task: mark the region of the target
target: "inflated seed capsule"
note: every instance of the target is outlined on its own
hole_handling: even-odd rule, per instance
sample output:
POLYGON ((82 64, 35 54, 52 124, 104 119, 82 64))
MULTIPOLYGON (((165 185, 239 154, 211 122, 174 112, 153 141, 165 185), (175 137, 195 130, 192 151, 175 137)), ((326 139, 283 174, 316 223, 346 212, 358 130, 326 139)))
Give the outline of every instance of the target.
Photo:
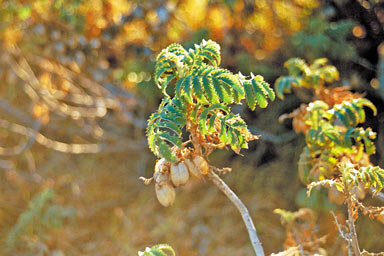
POLYGON ((189 175, 188 170, 184 163, 181 163, 177 164, 173 164, 171 165, 170 174, 172 183, 176 186, 184 185, 188 180, 189 179, 189 175))
POLYGON ((156 183, 157 184, 162 185, 170 182, 169 174, 168 173, 164 173, 159 171, 160 172, 155 172, 154 175, 154 179, 156 183))
POLYGON ((158 160, 157 161, 155 165, 155 172, 157 171, 161 171, 166 162, 167 161, 163 158, 162 158, 158 160))
POLYGON ((167 172, 167 168, 166 161, 163 157, 162 159, 158 160, 155 166, 154 174, 153 176, 156 183, 160 185, 170 182, 169 173, 167 172))
POLYGON ((167 207, 173 204, 175 200, 175 189, 169 182, 161 185, 156 183, 155 185, 155 189, 157 198, 161 205, 162 205, 165 207, 167 207))
POLYGON ((184 162, 191 175, 197 178, 201 178, 201 174, 199 169, 197 167, 192 160, 188 159, 187 158, 184 162))
POLYGON ((203 175, 207 175, 209 171, 209 167, 207 161, 202 157, 198 155, 197 155, 193 157, 193 161, 194 163, 203 175))

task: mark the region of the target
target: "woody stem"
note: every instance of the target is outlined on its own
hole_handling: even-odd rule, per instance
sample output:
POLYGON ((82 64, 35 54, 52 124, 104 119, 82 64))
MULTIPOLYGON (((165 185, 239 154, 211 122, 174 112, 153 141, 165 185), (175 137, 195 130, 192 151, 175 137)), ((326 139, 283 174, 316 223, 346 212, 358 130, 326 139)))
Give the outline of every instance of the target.
POLYGON ((349 232, 351 236, 351 243, 353 251, 355 256, 359 256, 361 255, 358 242, 357 235, 354 223, 354 217, 352 204, 352 200, 350 199, 348 199, 348 220, 349 232))
POLYGON ((214 171, 211 166, 208 176, 211 180, 213 184, 217 186, 230 200, 236 207, 240 213, 248 231, 249 237, 251 241, 256 256, 264 256, 264 251, 261 243, 257 235, 255 226, 249 213, 248 210, 241 200, 238 197, 228 186, 214 171))

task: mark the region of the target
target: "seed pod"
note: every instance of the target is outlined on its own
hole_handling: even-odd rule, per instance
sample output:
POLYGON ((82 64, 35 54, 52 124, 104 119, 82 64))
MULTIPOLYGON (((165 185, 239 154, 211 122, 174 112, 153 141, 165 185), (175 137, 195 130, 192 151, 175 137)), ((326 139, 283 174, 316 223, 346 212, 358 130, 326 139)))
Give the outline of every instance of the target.
POLYGON ((175 189, 169 182, 162 185, 156 183, 155 185, 155 189, 157 198, 161 205, 162 205, 165 207, 167 207, 173 204, 175 200, 175 189))
POLYGON ((157 184, 161 185, 166 184, 170 182, 169 174, 167 173, 159 172, 155 172, 154 177, 154 179, 156 183, 157 184))
POLYGON ((155 166, 154 176, 153 174, 153 176, 156 183, 160 185, 164 184, 170 181, 169 177, 169 173, 167 171, 166 161, 163 157, 162 159, 158 160, 155 166))
POLYGON ((155 173, 159 171, 160 171, 164 170, 162 169, 165 168, 166 160, 163 158, 159 159, 156 163, 155 168, 155 173))
POLYGON ((207 161, 202 157, 198 155, 197 155, 193 157, 193 161, 194 163, 203 175, 207 175, 209 171, 209 167, 207 161))
POLYGON ((187 182, 189 178, 189 174, 187 168, 184 163, 180 163, 178 164, 172 164, 171 167, 170 174, 172 182, 176 187, 182 185, 183 185, 187 182))
POLYGON ((184 162, 191 175, 192 175, 197 178, 201 178, 201 174, 199 169, 197 167, 192 160, 188 159, 187 158, 184 162))

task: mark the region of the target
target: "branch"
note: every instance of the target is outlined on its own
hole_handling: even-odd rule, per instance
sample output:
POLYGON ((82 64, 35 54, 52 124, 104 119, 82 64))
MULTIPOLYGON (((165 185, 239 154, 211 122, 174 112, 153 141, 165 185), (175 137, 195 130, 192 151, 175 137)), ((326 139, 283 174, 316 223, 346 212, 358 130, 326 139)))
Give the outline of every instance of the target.
POLYGON ((343 230, 343 227, 345 227, 338 223, 338 221, 337 216, 335 215, 333 211, 331 211, 331 213, 333 216, 335 221, 335 225, 337 226, 340 236, 347 242, 348 246, 347 245, 348 251, 348 256, 350 256, 352 255, 351 246, 352 248, 351 243, 352 239, 350 238, 350 234, 343 230))
POLYGON ((219 176, 214 172, 212 166, 209 172, 208 176, 215 185, 227 196, 236 207, 239 211, 245 224, 248 231, 251 242, 254 250, 257 256, 264 256, 264 253, 262 245, 258 238, 254 224, 245 205, 242 202, 237 196, 219 176))
MULTIPOLYGON (((144 147, 146 143, 146 140, 144 140, 126 143, 127 142, 118 143, 114 145, 92 143, 80 144, 71 144, 58 141, 48 138, 42 134, 33 129, 17 124, 9 122, 3 119, 0 119, 0 128, 7 129, 12 132, 23 135, 34 139, 29 141, 32 143, 34 140, 41 145, 59 152, 74 154, 84 154, 104 152, 116 152, 124 150, 137 150, 144 147)), ((0 155, 5 153, 6 150, 0 147, 0 155)), ((30 146, 29 142, 26 146, 30 146)))
POLYGON ((348 199, 348 218, 349 232, 351 236, 352 241, 351 245, 355 256, 359 256, 361 255, 358 242, 357 237, 356 231, 354 223, 354 215, 352 201, 351 199, 348 199))

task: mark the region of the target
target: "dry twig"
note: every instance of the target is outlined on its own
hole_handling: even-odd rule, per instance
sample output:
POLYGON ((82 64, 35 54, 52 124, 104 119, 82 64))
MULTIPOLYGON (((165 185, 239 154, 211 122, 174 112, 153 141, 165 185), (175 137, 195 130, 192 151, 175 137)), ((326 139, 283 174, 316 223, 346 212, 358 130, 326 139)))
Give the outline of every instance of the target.
POLYGON ((257 235, 255 226, 249 213, 247 208, 243 203, 237 196, 228 186, 211 168, 208 174, 208 176, 215 185, 227 196, 236 207, 239 211, 245 224, 248 231, 251 242, 254 250, 257 256, 264 256, 264 251, 261 243, 257 235))

